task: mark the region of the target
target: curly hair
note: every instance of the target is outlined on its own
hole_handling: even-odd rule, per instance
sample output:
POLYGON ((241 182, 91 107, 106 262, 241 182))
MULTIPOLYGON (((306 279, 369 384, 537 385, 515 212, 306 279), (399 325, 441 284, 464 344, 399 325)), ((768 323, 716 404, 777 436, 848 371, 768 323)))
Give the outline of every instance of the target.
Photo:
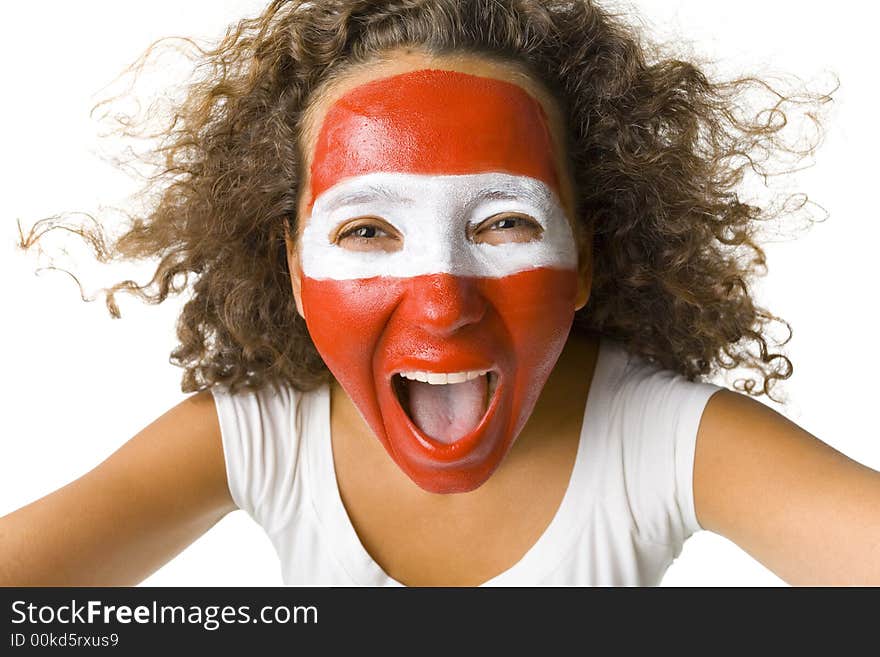
MULTIPOLYGON (((747 172, 761 169, 758 154, 786 148, 777 138, 785 120, 780 93, 774 106, 748 120, 737 110, 740 97, 754 87, 772 88, 754 77, 714 83, 695 64, 658 56, 637 31, 588 0, 275 0, 260 16, 237 23, 214 48, 197 50, 200 75, 188 85, 186 97, 174 107, 152 155, 158 167, 149 179, 155 202, 108 247, 101 225, 74 230, 90 242, 99 261, 158 259, 153 278, 142 285, 128 279, 105 290, 107 307, 115 318, 120 314, 113 295, 122 290, 154 304, 187 290, 190 295, 179 318, 172 363, 183 368, 182 391, 191 393, 221 382, 234 389, 284 383, 306 391, 332 378, 294 305, 286 257, 285 226, 295 235, 302 168, 298 144, 300 124, 315 94, 336 75, 400 47, 416 48, 432 54, 470 52, 523 66, 552 93, 563 115, 576 194, 577 221, 593 232, 594 279, 589 304, 576 315, 573 331, 604 335, 622 341, 629 351, 693 380, 727 368, 744 367, 761 377, 736 382, 748 394, 771 396, 772 384, 791 375, 793 365, 784 354, 771 352, 770 322, 781 322, 792 333, 787 323, 756 304, 750 284, 767 266, 756 228, 773 212, 742 201, 737 192, 747 172)), ((27 249, 59 223, 51 218, 35 224, 20 245, 27 249)), ((135 130, 131 122, 122 123, 126 134, 135 130)), ((826 97, 806 97, 818 105, 826 97)))

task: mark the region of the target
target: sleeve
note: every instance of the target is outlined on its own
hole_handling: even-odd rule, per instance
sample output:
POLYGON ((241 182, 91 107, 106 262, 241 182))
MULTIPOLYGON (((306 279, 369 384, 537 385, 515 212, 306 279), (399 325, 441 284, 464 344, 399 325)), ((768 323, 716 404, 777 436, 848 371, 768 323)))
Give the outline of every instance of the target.
POLYGON ((713 394, 723 388, 715 384, 689 381, 676 373, 650 367, 644 374, 634 380, 627 402, 624 442, 624 464, 626 493, 638 534, 651 542, 676 546, 676 552, 687 538, 700 529, 696 516, 693 487, 694 460, 697 435, 704 408, 713 394))
POLYGON ((279 390, 267 387, 258 391, 240 391, 232 394, 225 386, 215 386, 211 389, 214 398, 221 432, 228 484, 233 501, 269 532, 283 524, 288 510, 285 501, 290 500, 293 489, 298 439, 292 419, 299 393, 291 389, 279 390))

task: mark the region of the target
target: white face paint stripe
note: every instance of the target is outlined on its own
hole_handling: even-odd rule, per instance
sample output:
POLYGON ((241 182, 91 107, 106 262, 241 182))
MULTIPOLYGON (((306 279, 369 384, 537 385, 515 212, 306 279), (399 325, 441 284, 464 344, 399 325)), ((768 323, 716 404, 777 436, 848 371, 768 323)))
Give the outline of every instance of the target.
POLYGON ((303 274, 312 279, 348 280, 378 277, 410 277, 438 273, 477 277, 498 278, 536 268, 576 269, 577 252, 571 228, 556 194, 544 183, 533 178, 500 173, 442 176, 394 173, 371 173, 342 181, 319 196, 303 231, 301 250, 303 274), (359 217, 379 217, 396 228, 403 237, 403 249, 393 252, 357 252, 345 249, 331 242, 333 231, 343 224, 359 217), (493 245, 473 242, 467 238, 467 228, 502 212, 516 212, 530 216, 544 228, 541 240, 493 245))

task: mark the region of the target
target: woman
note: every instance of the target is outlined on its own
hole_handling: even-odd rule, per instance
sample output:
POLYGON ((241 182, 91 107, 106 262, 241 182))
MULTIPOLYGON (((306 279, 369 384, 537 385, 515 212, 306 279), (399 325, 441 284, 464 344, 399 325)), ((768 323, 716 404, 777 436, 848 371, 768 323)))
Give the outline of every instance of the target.
MULTIPOLYGON (((774 432, 768 428, 770 420, 760 420, 756 419, 754 422, 762 423, 761 425, 762 429, 760 431, 756 431, 753 429, 746 429, 746 435, 752 435, 759 434, 764 436, 768 436, 774 432)), ((733 524, 729 524, 733 521, 728 518, 725 532, 735 533, 738 531, 744 532, 745 534, 756 529, 755 523, 750 522, 747 527, 743 528, 744 527, 735 528, 733 524)), ((729 427, 732 423, 726 419, 725 413, 730 413, 732 407, 728 407, 726 411, 725 410, 717 411, 715 422, 722 427, 729 427)), ((713 487, 708 490, 727 490, 723 484, 719 485, 720 480, 720 475, 716 475, 712 470, 707 470, 712 474, 706 474, 705 477, 713 482, 713 487)), ((868 482, 873 481, 872 477, 864 473, 865 474, 854 475, 845 475, 847 481, 853 481, 858 478, 865 477, 864 481, 868 482)), ((767 548, 769 551, 767 555, 762 555, 762 558, 769 560, 776 558, 770 554, 775 549, 779 549, 786 550, 785 546, 781 546, 777 545, 778 546, 767 548)), ((726 495, 724 496, 725 502, 720 506, 727 508, 727 512, 737 516, 733 509, 728 506, 724 507, 730 503, 730 497, 726 495)), ((784 576, 793 580, 797 579, 798 574, 790 574, 781 572, 783 566, 780 566, 778 572, 784 576)), ((727 439, 734 441, 740 441, 735 443, 738 447, 742 447, 742 438, 738 437, 728 436, 727 439)), ((752 502, 744 498, 740 498, 739 503, 745 505, 746 508, 752 508, 752 502)), ((764 411, 753 405, 751 407, 753 413, 760 413, 764 411)), ((854 563, 858 562, 865 563, 866 559, 851 559, 849 563, 854 563)), ((852 469, 852 472, 857 472, 862 473, 863 471, 854 466, 846 466, 852 469)), ((751 546, 743 545, 748 549, 753 549, 758 550, 758 547, 754 547, 754 545, 759 545, 760 541, 759 541, 751 546)), ((731 401, 730 404, 737 403, 743 403, 740 399, 732 396, 731 399, 736 399, 736 402, 731 401)), ((703 499, 710 500, 706 503, 710 509, 712 504, 710 496, 703 499)), ((795 489, 790 486, 786 486, 786 489, 789 494, 795 489)), ((775 459, 773 464, 778 467, 780 463, 780 459, 775 459)), ((721 435, 720 430, 714 431, 708 430, 715 435, 721 435)), ((706 462, 711 463, 713 462, 713 457, 709 456, 706 460, 706 462)), ((834 470, 832 469, 828 469, 823 465, 821 469, 824 472, 834 470)), ((788 518, 788 521, 793 522, 798 522, 796 518, 788 518)), ((778 429, 783 434, 788 435, 786 432, 790 430, 778 429)), ((749 543, 748 537, 741 540, 744 543, 749 543)), ((752 475, 756 477, 756 481, 761 478, 756 475, 754 470, 752 475)), ((867 488, 872 488, 870 487, 876 484, 866 483, 867 488)), ((710 517, 713 515, 711 509, 706 517, 710 517)), ((761 443, 762 446, 768 445, 771 441, 761 443)), ((736 471, 740 474, 746 470, 741 469, 736 471)), ((729 463, 730 459, 724 458, 723 461, 729 463)), ((697 462, 699 463, 700 458, 698 451, 697 462)), ((699 472, 702 470, 697 470, 697 476, 700 477, 699 472)), ((730 454, 738 452, 737 450, 733 450, 730 454)), ((792 427, 790 431, 797 433, 792 427)), ((823 499, 827 500, 829 499, 826 495, 823 499)), ((200 521, 204 522, 206 521, 203 517, 200 521)), ((827 527, 822 531, 827 533, 827 527)), ((858 546, 860 543, 857 541, 854 543, 858 546)), ((699 500, 697 503, 699 514, 699 500)), ((778 439, 784 441, 785 437, 778 439)), ((706 440, 702 444, 708 444, 706 440)), ((780 457, 784 462, 784 457, 780 456, 780 457)), ((836 504, 840 502, 840 500, 833 503, 836 504)), ((762 493, 761 497, 764 498, 764 494, 762 493)), ((722 525, 725 525, 724 521, 722 521, 722 525)), ((846 506, 845 501, 842 505, 846 506)), ((861 545, 865 545, 865 543, 861 543, 861 545)), ((869 564, 870 560, 866 560, 869 564)), ((760 532, 759 526, 757 529, 760 532)), ((711 454, 714 452, 708 452, 711 454)), ((862 490, 867 490, 863 488, 862 490)))

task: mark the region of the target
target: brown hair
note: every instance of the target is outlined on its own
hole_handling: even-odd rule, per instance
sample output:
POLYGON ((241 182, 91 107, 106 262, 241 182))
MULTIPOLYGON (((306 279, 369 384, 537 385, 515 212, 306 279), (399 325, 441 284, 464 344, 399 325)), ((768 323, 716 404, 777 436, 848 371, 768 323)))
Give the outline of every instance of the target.
MULTIPOLYGON (((630 28, 588 0, 328 0, 315 2, 275 0, 259 17, 238 22, 215 48, 198 51, 202 73, 173 111, 154 154, 159 167, 150 179, 156 202, 108 247, 101 226, 74 229, 91 243, 98 259, 158 259, 153 279, 143 284, 125 280, 105 290, 108 310, 119 317, 113 294, 123 290, 153 304, 186 290, 191 294, 177 322, 178 345, 170 360, 184 369, 182 391, 193 392, 220 382, 235 388, 287 383, 305 391, 331 378, 294 306, 286 259, 284 228, 294 229, 302 168, 297 150, 299 124, 316 90, 338 73, 399 47, 415 47, 431 53, 472 52, 526 66, 557 100, 566 123, 579 220, 594 231, 594 278, 590 303, 576 315, 574 330, 619 339, 631 351, 693 380, 722 368, 745 367, 763 378, 740 380, 736 386, 750 394, 770 394, 774 381, 791 376, 791 360, 769 347, 769 324, 775 322, 790 326, 755 303, 749 284, 767 265, 756 239, 759 223, 775 213, 741 201, 736 192, 748 171, 762 171, 758 154, 787 149, 777 137, 785 122, 780 94, 773 107, 749 120, 736 110, 747 90, 770 87, 752 78, 713 84, 695 64, 659 56, 630 28)), ((59 223, 52 218, 38 222, 21 242, 26 249, 59 223)), ((828 97, 802 96, 814 106, 828 97)), ((123 132, 136 133, 136 126, 124 122, 123 132)))

